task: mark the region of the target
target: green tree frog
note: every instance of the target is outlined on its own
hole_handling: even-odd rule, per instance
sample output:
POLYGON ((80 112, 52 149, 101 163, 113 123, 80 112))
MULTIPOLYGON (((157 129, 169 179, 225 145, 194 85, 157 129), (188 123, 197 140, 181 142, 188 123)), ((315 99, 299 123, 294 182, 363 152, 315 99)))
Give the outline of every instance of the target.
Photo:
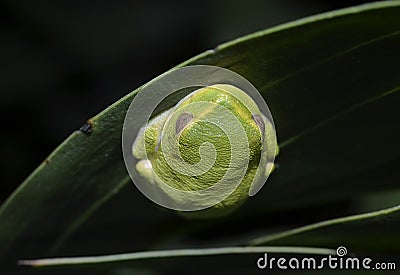
MULTIPOLYGON (((226 84, 218 84, 198 89, 180 100, 177 105, 151 119, 146 127, 142 127, 133 145, 133 155, 139 160, 136 165, 137 172, 150 184, 161 185, 166 184, 176 189, 186 191, 196 191, 206 189, 217 183, 229 171, 228 179, 233 182, 239 180, 238 187, 228 197, 216 204, 203 210, 180 213, 186 216, 193 217, 217 217, 230 213, 248 199, 251 184, 263 184, 274 167, 273 160, 278 151, 275 129, 273 125, 260 111, 257 105, 247 93, 234 86, 226 84), (211 159, 206 170, 201 173, 193 174, 177 171, 182 161, 192 166, 202 161, 203 157, 205 162, 211 159), (227 117, 222 115, 217 106, 222 107, 233 115, 239 123, 235 126, 227 122, 227 117), (232 142, 240 140, 240 132, 244 137, 246 142, 242 142, 233 149, 232 142), (237 159, 232 170, 227 170, 232 164, 233 155, 237 159), (205 102, 210 103, 206 106, 197 104, 205 102), (165 155, 168 149, 170 156, 165 155)), ((170 192, 165 191, 170 198, 177 201, 183 199, 170 192)))

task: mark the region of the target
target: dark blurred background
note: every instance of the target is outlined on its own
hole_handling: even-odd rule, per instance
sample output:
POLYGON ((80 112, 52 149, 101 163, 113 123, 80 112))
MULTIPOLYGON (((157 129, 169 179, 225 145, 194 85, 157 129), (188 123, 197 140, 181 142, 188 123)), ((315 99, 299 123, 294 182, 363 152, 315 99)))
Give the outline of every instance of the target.
POLYGON ((372 1, 319 0, 299 1, 280 0, 214 1, 60 1, 29 1, 14 0, 0 2, 1 71, 0 82, 0 114, 2 119, 0 141, 2 183, 0 189, 0 203, 72 132, 77 129, 87 120, 129 92, 167 70, 193 56, 234 38, 309 15, 372 1))

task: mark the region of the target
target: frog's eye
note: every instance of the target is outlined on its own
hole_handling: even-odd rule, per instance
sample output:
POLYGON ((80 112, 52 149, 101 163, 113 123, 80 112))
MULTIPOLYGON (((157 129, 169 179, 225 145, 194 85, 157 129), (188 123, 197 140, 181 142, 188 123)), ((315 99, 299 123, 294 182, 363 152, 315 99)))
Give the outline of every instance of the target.
POLYGON ((262 134, 263 135, 264 135, 265 129, 265 124, 263 120, 259 115, 255 114, 256 115, 252 115, 252 117, 255 123, 256 123, 260 130, 262 134))
POLYGON ((193 116, 192 114, 188 112, 185 112, 181 114, 176 122, 176 134, 179 134, 189 123, 193 118, 193 116))

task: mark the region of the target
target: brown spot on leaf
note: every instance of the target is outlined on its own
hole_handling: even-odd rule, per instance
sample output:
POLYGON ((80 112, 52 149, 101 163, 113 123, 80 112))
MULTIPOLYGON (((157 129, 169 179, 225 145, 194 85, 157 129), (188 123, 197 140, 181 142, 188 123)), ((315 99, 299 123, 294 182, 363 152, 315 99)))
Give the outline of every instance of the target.
POLYGON ((79 128, 79 130, 83 133, 87 135, 90 135, 92 133, 93 129, 93 122, 89 119, 86 123, 79 128))

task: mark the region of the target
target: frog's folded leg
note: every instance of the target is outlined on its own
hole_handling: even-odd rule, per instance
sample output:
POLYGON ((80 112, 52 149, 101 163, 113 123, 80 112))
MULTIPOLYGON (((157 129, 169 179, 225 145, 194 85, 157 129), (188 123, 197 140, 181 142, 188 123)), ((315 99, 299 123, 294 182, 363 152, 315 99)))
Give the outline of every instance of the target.
POLYGON ((152 119, 145 125, 140 129, 134 142, 132 149, 133 156, 137 158, 142 160, 146 159, 157 151, 161 138, 162 129, 167 118, 172 110, 170 109, 152 119))

